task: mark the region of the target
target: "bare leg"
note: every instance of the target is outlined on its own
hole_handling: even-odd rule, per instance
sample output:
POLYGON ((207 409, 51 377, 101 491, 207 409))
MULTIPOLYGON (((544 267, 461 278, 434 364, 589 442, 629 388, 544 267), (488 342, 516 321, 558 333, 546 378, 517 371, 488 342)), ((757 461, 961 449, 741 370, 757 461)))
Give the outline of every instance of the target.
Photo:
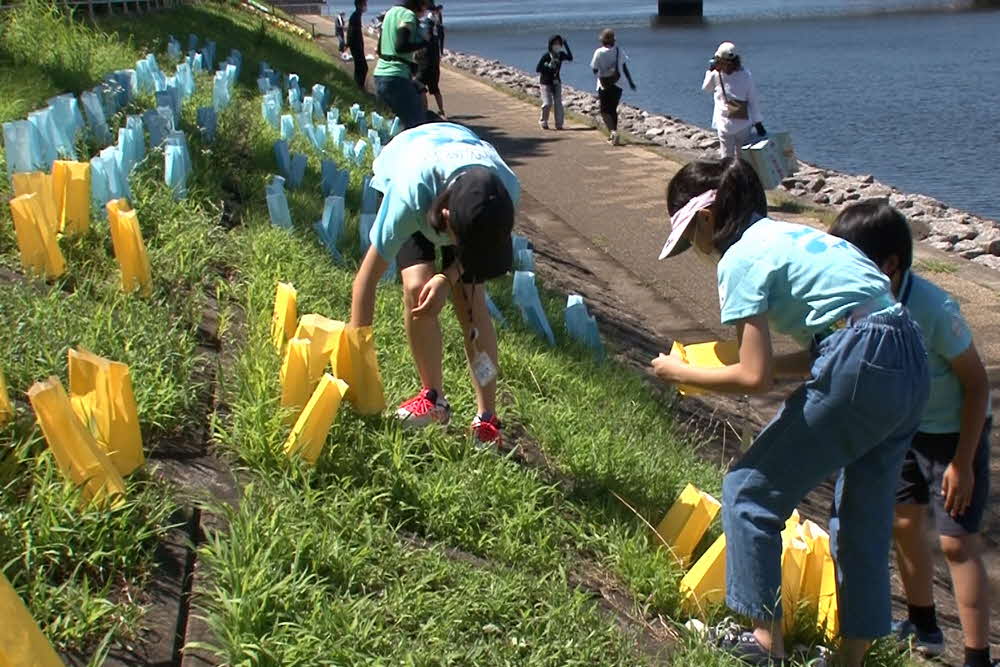
POLYGON ((771 620, 767 621, 759 620, 753 620, 753 633, 760 645, 769 651, 772 656, 779 658, 783 658, 785 654, 784 640, 782 630, 782 624, 780 620, 771 620))
POLYGON ((974 649, 983 649, 989 646, 989 618, 990 614, 989 583, 982 558, 982 543, 979 533, 961 536, 940 536, 940 542, 949 566, 959 616, 963 631, 966 647, 974 649))
POLYGON ((835 664, 845 667, 862 667, 864 662, 865 655, 871 646, 871 642, 863 639, 852 639, 844 638, 841 643, 840 649, 837 656, 835 664))
POLYGON ((405 310, 404 319, 412 355, 423 387, 435 389, 443 396, 443 371, 442 334, 438 317, 415 317, 411 311, 417 305, 420 293, 424 286, 436 272, 433 264, 427 263, 415 265, 401 270, 405 310))
POLYGON ((440 115, 443 120, 447 118, 446 114, 444 110, 443 98, 442 94, 439 92, 434 94, 434 95, 440 115))
MULTIPOLYGON (((499 368, 496 333, 486 305, 484 287, 480 285, 473 286, 460 283, 453 288, 452 295, 455 311, 463 330, 466 354, 471 366, 479 352, 485 352, 491 359, 495 367, 499 368), (470 330, 473 325, 478 331, 478 337, 474 344, 470 339, 470 330), (470 306, 473 320, 469 320, 470 306), (470 305, 468 295, 472 297, 470 305)), ((496 401, 496 380, 481 388, 473 376, 473 386, 476 394, 478 413, 495 413, 496 401)))
POLYGON ((925 520, 926 506, 915 504, 898 504, 895 509, 894 532, 898 568, 908 604, 921 607, 928 607, 934 604, 932 583, 933 577, 933 559, 930 546, 925 538, 925 520))

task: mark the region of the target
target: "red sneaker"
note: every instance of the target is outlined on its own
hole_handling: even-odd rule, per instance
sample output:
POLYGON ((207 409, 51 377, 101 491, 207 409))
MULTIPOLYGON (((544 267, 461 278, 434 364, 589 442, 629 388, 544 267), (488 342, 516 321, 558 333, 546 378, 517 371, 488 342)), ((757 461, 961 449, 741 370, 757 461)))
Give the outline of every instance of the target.
POLYGON ((445 425, 451 420, 451 408, 446 399, 438 395, 437 390, 424 388, 418 395, 402 403, 397 410, 396 416, 403 422, 405 426, 417 428, 426 426, 433 423, 445 425))
POLYGON ((477 441, 483 445, 499 446, 502 441, 502 424, 495 415, 485 420, 477 414, 472 423, 471 428, 473 434, 477 441))

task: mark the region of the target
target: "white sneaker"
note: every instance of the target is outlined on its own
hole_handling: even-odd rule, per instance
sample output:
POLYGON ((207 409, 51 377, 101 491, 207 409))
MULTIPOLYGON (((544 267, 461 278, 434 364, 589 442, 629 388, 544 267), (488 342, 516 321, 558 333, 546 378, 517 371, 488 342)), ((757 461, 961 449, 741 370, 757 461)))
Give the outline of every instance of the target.
POLYGON ((622 145, 619 134, 617 131, 611 133, 611 141, 612 145, 617 146, 622 145))

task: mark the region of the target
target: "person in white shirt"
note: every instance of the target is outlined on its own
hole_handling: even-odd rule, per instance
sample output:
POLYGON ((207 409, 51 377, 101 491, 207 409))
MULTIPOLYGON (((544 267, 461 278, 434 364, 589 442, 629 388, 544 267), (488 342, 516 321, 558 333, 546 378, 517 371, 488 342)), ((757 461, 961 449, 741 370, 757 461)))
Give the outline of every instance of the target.
POLYGON ((739 157, 740 147, 750 143, 754 129, 760 138, 766 135, 756 89, 750 71, 743 68, 735 46, 732 42, 723 42, 718 48, 710 63, 703 82, 703 90, 714 92, 714 108, 712 126, 717 130, 720 142, 720 158, 739 157))
POLYGON ((600 33, 601 46, 594 52, 590 66, 597 77, 597 88, 601 114, 609 130, 609 142, 619 146, 618 125, 618 108, 623 92, 621 87, 617 85, 623 72, 632 90, 637 90, 627 65, 629 57, 616 43, 615 32, 609 28, 600 33))

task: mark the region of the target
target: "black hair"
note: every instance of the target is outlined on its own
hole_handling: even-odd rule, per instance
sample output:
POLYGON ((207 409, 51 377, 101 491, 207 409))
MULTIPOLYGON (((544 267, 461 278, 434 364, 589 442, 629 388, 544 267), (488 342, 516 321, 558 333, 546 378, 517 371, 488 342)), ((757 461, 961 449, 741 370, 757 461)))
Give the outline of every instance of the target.
POLYGON ((418 11, 425 6, 429 4, 429 0, 405 0, 401 5, 414 12, 418 11))
POLYGON ((566 43, 562 36, 557 34, 550 37, 548 41, 548 47, 551 51, 553 43, 557 40, 561 42, 566 43))
POLYGON ((367 0, 354 0, 354 4, 356 9, 360 9, 361 6, 367 2, 367 0))
POLYGON ((893 255, 897 257, 900 271, 906 271, 912 266, 913 244, 910 227, 905 216, 883 199, 870 199, 850 205, 840 213, 829 230, 830 234, 847 240, 858 248, 881 268, 882 264, 893 255))
POLYGON ((682 208, 692 199, 709 190, 715 189, 717 193, 715 201, 711 208, 714 220, 713 245, 723 255, 758 218, 767 215, 767 202, 763 187, 751 165, 739 158, 726 158, 721 160, 701 160, 688 163, 670 180, 667 191, 667 208, 671 216, 682 208))

